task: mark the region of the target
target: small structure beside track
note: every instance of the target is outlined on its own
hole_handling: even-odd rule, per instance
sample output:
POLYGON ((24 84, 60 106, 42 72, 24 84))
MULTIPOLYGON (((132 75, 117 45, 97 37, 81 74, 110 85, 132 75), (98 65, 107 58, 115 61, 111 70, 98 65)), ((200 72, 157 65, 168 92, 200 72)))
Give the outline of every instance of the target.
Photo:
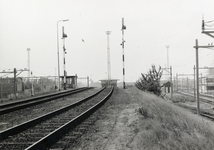
POLYGON ((113 79, 107 80, 109 79, 102 79, 104 80, 99 80, 101 81, 101 85, 102 87, 106 87, 110 86, 117 87, 117 83, 118 79, 113 79))
MULTIPOLYGON (((73 76, 66 76, 66 89, 69 88, 76 88, 77 86, 77 77, 78 79, 77 75, 73 76)), ((63 81, 64 77, 65 76, 60 76, 61 81, 63 81)), ((65 83, 61 82, 62 84, 61 83, 61 88, 63 88, 64 84, 65 83)))

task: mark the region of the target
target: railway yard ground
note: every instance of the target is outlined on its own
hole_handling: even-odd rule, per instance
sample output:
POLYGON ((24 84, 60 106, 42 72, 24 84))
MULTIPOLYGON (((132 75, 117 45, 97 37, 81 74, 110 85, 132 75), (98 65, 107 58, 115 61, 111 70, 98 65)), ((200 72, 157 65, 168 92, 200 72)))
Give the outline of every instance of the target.
POLYGON ((100 149, 108 150, 141 149, 155 150, 164 149, 176 149, 180 150, 199 149, 213 149, 214 145, 214 133, 213 122, 210 121, 196 115, 186 109, 174 105, 171 101, 165 100, 150 93, 141 91, 134 87, 129 87, 126 89, 117 88, 112 96, 99 111, 95 113, 97 119, 87 132, 81 137, 80 142, 74 149, 85 149, 89 150, 100 149))
MULTIPOLYGON (((139 150, 143 149, 150 150, 183 150, 196 149, 210 150, 214 148, 214 122, 197 115, 187 109, 176 105, 180 104, 192 104, 192 108, 195 103, 190 99, 184 96, 178 95, 175 94, 175 98, 171 100, 167 97, 164 99, 148 92, 141 91, 134 86, 129 86, 125 89, 120 88, 115 88, 111 97, 106 101, 104 105, 91 115, 82 123, 60 140, 56 144, 49 148, 51 150, 62 150, 66 149, 85 150, 139 150), (73 144, 67 148, 60 147, 60 145, 66 145, 64 141, 72 141, 68 138, 74 138, 75 133, 79 133, 75 137, 76 142, 72 142, 73 144), (84 128, 84 132, 80 132, 79 128, 84 128)), ((42 107, 41 105, 33 107, 31 110, 25 112, 34 112, 33 110, 51 111, 47 106, 52 106, 54 104, 50 109, 55 109, 68 102, 85 97, 98 89, 91 89, 83 93, 79 93, 74 96, 69 96, 63 100, 63 104, 60 100, 49 102, 42 107)), ((17 118, 9 117, 9 119, 3 118, 5 123, 7 121, 13 122, 12 126, 21 121, 25 121, 31 118, 31 114, 29 113, 22 117, 17 122, 17 118)), ((1 128, 4 129, 10 127, 10 124, 2 124, 1 128)), ((202 107, 204 106, 212 112, 204 103, 202 107)), ((10 114, 4 114, 7 116, 10 114)))

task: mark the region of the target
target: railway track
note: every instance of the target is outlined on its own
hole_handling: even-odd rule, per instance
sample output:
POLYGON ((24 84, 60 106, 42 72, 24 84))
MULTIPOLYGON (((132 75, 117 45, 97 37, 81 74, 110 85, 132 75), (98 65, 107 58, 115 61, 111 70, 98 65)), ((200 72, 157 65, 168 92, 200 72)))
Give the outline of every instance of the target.
MULTIPOLYGON (((201 102, 206 103, 211 105, 211 103, 212 105, 214 101, 213 100, 214 96, 210 95, 202 94, 201 93, 199 97, 200 101, 201 102)), ((200 109, 200 114, 201 116, 206 118, 212 121, 214 121, 214 113, 207 112, 206 110, 200 109)), ((188 109, 194 113, 197 114, 197 110, 196 107, 190 106, 188 106, 184 104, 179 104, 178 102, 177 106, 178 105, 187 109, 188 109)), ((180 94, 193 97, 195 96, 191 93, 177 92, 180 94)))
POLYGON ((41 96, 33 97, 29 99, 26 99, 18 101, 2 104, 0 106, 0 115, 2 115, 14 111, 36 105, 49 101, 66 96, 80 92, 84 91, 91 88, 83 87, 85 88, 80 88, 72 90, 68 90, 60 92, 49 94, 41 96))
MULTIPOLYGON (((214 96, 205 94, 200 94, 199 97, 200 101, 203 102, 210 104, 213 104, 214 102, 214 96)), ((190 93, 182 92, 177 92, 180 94, 188 96, 194 97, 194 94, 190 93)))
POLYGON ((5 130, 0 133, 0 150, 7 149, 30 149, 28 150, 37 149, 46 149, 49 147, 62 137, 68 130, 72 129, 85 119, 97 109, 110 97, 113 92, 113 88, 103 88, 96 93, 85 98, 68 106, 59 109, 44 115, 23 123, 14 127, 5 130))

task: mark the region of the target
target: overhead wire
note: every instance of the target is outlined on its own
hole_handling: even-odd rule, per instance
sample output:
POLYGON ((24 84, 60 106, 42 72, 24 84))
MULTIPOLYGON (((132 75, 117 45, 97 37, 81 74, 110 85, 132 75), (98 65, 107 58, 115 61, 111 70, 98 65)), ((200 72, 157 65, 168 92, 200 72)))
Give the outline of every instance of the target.
MULTIPOLYGON (((178 65, 174 66, 175 67, 179 67, 187 65, 193 62, 195 62, 195 60, 193 60, 189 62, 184 64, 182 63, 178 65)), ((214 53, 214 52, 212 52, 203 56, 199 57, 199 59, 203 59, 203 58, 207 57, 213 53, 214 53)), ((192 56, 189 58, 194 57, 194 55, 192 56)), ((186 62, 188 60, 183 61, 186 62)))

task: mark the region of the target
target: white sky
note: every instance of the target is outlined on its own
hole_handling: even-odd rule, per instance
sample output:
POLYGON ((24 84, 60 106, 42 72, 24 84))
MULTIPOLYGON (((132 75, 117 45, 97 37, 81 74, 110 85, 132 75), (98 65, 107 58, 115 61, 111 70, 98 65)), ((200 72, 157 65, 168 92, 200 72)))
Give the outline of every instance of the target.
MULTIPOLYGON (((174 76, 177 73, 193 73, 193 67, 195 63, 195 50, 193 47, 197 38, 200 46, 213 42, 213 39, 201 33, 201 28, 202 16, 204 15, 205 21, 214 20, 213 10, 214 0, 113 0, 31 0, 0 0, 0 71, 16 68, 23 69, 28 67, 28 61, 27 48, 31 48, 30 55, 30 68, 35 76, 57 75, 57 21, 64 19, 69 19, 69 22, 59 22, 60 64, 61 76, 63 73, 63 62, 61 32, 63 25, 68 36, 65 41, 67 50, 66 59, 66 68, 68 75, 72 75, 76 74, 80 77, 91 76, 94 82, 107 77, 107 36, 105 31, 111 31, 110 38, 111 68, 111 77, 122 80, 122 48, 120 44, 122 40, 121 30, 123 17, 127 28, 125 31, 125 61, 126 81, 136 81, 141 75, 141 73, 145 73, 150 69, 152 64, 159 66, 165 67, 167 63, 167 52, 166 45, 170 45, 169 52, 169 62, 172 67, 174 76), (85 42, 81 42, 83 38, 85 42)), ((214 51, 207 49, 199 49, 200 66, 211 66, 213 61, 214 51)), ((26 72, 19 76, 27 76, 26 72)))

